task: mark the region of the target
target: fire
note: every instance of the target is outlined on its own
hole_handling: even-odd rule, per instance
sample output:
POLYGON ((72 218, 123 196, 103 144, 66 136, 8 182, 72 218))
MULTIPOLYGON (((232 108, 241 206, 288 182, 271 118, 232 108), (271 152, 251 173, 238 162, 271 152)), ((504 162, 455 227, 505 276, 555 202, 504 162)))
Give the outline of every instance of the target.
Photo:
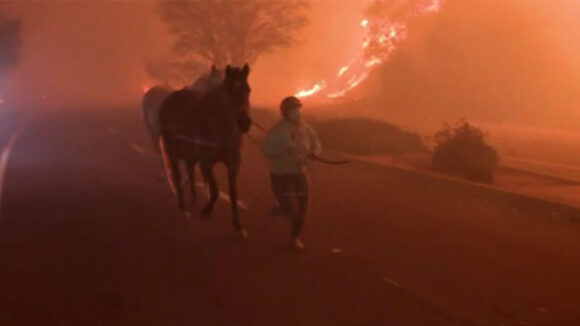
POLYGON ((370 68, 383 62, 382 61, 382 60, 378 58, 373 58, 371 59, 365 63, 365 67, 370 68))
POLYGON ((299 91, 294 95, 299 98, 312 96, 313 95, 317 93, 321 90, 325 88, 325 84, 322 80, 322 82, 318 83, 311 88, 309 89, 304 89, 299 91))
MULTIPOLYGON (((397 20, 392 21, 379 18, 375 20, 368 18, 361 21, 360 26, 365 29, 367 34, 362 43, 358 55, 347 65, 340 68, 334 80, 328 81, 324 80, 316 84, 310 88, 300 90, 294 95, 298 97, 308 97, 316 95, 322 95, 329 98, 335 98, 342 97, 362 83, 370 74, 373 69, 386 62, 390 55, 395 49, 397 44, 405 39, 407 35, 407 24, 412 17, 439 11, 443 0, 414 0, 414 4, 411 11, 397 20)), ((375 4, 381 4, 383 0, 376 0, 375 4)))
POLYGON ((343 66, 338 73, 338 76, 342 76, 344 73, 348 71, 349 67, 350 66, 343 66))

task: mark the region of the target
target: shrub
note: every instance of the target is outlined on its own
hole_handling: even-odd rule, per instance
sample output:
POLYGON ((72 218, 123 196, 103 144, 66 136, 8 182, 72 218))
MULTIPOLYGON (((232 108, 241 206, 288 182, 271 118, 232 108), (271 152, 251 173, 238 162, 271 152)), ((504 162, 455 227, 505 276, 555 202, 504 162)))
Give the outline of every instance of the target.
POLYGON ((310 119, 311 124, 317 132, 325 148, 336 150, 356 155, 396 155, 414 152, 426 152, 427 148, 423 143, 421 138, 418 134, 404 130, 394 125, 385 122, 363 118, 334 118, 332 119, 320 120, 310 119))
POLYGON ((460 121, 454 125, 445 124, 444 128, 435 135, 436 146, 435 146, 432 158, 432 162, 435 169, 444 172, 460 175, 471 180, 483 182, 493 182, 493 172, 497 167, 499 163, 499 157, 495 149, 485 142, 486 133, 464 121, 460 121))

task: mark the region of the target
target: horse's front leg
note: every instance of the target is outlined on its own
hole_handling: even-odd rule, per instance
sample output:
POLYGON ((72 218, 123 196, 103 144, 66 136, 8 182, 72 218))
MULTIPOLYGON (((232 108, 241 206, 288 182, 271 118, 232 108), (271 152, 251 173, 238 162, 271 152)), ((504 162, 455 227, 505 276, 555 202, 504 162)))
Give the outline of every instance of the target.
POLYGON ((209 184, 210 196, 209 202, 204 206, 201 212, 202 216, 206 217, 210 216, 213 212, 214 206, 218 198, 218 192, 217 185, 213 171, 213 164, 207 163, 202 162, 200 166, 202 171, 203 176, 205 181, 209 184))
POLYGON ((238 197, 237 186, 237 179, 239 171, 239 164, 232 164, 228 166, 228 182, 229 186, 230 198, 232 210, 233 223, 234 227, 244 238, 248 237, 247 231, 242 227, 239 217, 238 197))
POLYGON ((196 187, 197 187, 195 175, 195 166, 196 162, 193 160, 188 159, 186 162, 186 168, 189 181, 192 203, 194 209, 197 203, 197 191, 196 187))
POLYGON ((183 185, 182 184, 182 177, 181 172, 179 166, 179 162, 180 161, 176 160, 171 162, 171 174, 173 178, 172 182, 175 188, 179 207, 182 213, 187 216, 191 216, 187 209, 185 202, 183 185))

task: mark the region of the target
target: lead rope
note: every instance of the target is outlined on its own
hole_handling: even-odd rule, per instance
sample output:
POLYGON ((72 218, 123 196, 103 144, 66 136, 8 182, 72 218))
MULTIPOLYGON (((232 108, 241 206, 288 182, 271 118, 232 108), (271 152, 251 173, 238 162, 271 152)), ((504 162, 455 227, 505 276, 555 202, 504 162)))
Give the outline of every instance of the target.
MULTIPOLYGON (((330 165, 342 165, 349 164, 351 160, 331 160, 325 159, 320 157, 315 154, 310 154, 308 157, 319 162, 330 165)), ((268 132, 267 131, 266 128, 262 127, 261 125, 256 123, 253 120, 251 124, 264 133, 268 132)), ((257 140, 251 135, 249 133, 247 134, 250 139, 257 147, 261 147, 257 140)))

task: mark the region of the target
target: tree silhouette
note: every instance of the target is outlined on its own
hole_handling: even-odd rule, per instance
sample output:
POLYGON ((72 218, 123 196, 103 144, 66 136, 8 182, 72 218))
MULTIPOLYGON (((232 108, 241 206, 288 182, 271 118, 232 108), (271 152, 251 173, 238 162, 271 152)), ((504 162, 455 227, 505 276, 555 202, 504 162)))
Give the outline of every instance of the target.
POLYGON ((184 1, 163 0, 159 1, 159 11, 163 20, 168 26, 169 32, 175 39, 173 46, 173 51, 176 56, 176 62, 161 64, 149 64, 149 73, 157 71, 159 75, 163 75, 162 71, 170 75, 180 74, 186 75, 191 79, 191 73, 206 71, 211 64, 223 68, 227 63, 240 66, 246 63, 254 63, 261 55, 272 52, 279 48, 288 46, 296 41, 296 32, 305 26, 307 22, 305 11, 307 4, 304 0, 286 0, 282 1, 262 0, 240 0, 184 1))

